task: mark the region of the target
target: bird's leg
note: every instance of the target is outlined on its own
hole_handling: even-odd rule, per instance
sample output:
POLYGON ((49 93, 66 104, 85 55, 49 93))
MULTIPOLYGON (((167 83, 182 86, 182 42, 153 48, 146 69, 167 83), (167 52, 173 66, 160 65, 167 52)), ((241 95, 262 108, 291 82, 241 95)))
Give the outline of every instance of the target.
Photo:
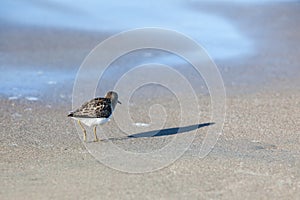
POLYGON ((83 140, 86 141, 86 136, 87 136, 85 128, 83 126, 79 120, 78 119, 78 124, 79 124, 82 130, 84 135, 83 136, 83 140))
POLYGON ((94 126, 94 142, 98 142, 99 140, 96 133, 96 127, 98 126, 94 126))

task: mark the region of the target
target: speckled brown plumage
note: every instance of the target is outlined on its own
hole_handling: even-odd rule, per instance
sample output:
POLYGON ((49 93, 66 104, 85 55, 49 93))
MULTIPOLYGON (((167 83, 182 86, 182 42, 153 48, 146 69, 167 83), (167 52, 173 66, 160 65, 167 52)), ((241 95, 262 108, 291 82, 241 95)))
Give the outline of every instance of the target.
POLYGON ((109 98, 95 98, 85 103, 79 108, 72 112, 67 116, 71 117, 90 118, 107 118, 112 114, 112 110, 111 101, 109 98))
POLYGON ((110 91, 108 92, 107 92, 104 98, 100 97, 95 98, 85 103, 79 108, 69 114, 68 117, 87 118, 109 118, 113 111, 117 103, 121 103, 118 100, 118 95, 116 92, 110 91))

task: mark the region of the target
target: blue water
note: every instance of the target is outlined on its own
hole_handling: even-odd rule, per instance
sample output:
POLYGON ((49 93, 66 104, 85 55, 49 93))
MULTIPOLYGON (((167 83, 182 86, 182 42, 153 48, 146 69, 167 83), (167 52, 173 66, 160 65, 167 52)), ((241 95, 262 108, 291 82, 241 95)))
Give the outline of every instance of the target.
POLYGON ((42 1, 34 0, 2 0, 0 10, 0 18, 8 22, 31 26, 49 27, 75 29, 88 31, 117 32, 135 28, 150 27, 158 27, 176 30, 183 33, 192 38, 205 47, 212 57, 222 59, 251 53, 253 46, 252 41, 244 35, 229 21, 213 14, 201 12, 191 8, 193 1, 181 0, 173 0, 151 1, 132 0, 128 1, 120 0, 101 1, 71 0, 63 0, 65 1, 53 0, 42 1))
MULTIPOLYGON (((60 88, 65 87, 69 83, 74 81, 75 73, 77 72, 62 69, 58 70, 41 69, 41 70, 34 69, 28 66, 22 68, 18 68, 10 66, 2 66, 0 69, 1 70, 0 77, 0 95, 4 95, 11 99, 17 99, 21 98, 32 99, 36 98, 38 99, 46 94, 50 88, 52 92, 56 92, 55 88, 60 88)), ((59 93, 59 90, 57 95, 61 95, 63 99, 67 95, 64 93, 59 93)), ((53 96, 54 94, 49 94, 49 96, 53 96)))

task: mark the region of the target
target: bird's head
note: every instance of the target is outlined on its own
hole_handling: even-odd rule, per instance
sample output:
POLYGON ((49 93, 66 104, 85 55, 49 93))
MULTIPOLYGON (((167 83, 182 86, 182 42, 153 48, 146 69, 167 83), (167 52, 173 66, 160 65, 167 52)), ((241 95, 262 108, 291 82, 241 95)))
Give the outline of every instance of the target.
POLYGON ((118 94, 117 93, 113 91, 110 91, 106 93, 105 98, 107 98, 111 99, 112 105, 114 109, 117 103, 121 104, 121 103, 118 99, 118 94))

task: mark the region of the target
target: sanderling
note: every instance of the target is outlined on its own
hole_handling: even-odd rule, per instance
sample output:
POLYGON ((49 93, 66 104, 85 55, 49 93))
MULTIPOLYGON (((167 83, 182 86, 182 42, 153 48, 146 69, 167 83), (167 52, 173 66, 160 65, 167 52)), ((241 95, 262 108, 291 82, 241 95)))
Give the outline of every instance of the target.
POLYGON ((116 92, 111 91, 107 92, 104 98, 98 97, 91 100, 85 103, 79 108, 74 111, 70 112, 71 113, 67 116, 77 120, 82 130, 84 135, 83 139, 86 141, 86 131, 81 122, 86 125, 89 126, 94 126, 94 140, 95 142, 99 141, 96 133, 96 129, 97 125, 102 125, 109 121, 113 111, 118 103, 122 104, 121 103, 118 99, 118 95, 116 92))

